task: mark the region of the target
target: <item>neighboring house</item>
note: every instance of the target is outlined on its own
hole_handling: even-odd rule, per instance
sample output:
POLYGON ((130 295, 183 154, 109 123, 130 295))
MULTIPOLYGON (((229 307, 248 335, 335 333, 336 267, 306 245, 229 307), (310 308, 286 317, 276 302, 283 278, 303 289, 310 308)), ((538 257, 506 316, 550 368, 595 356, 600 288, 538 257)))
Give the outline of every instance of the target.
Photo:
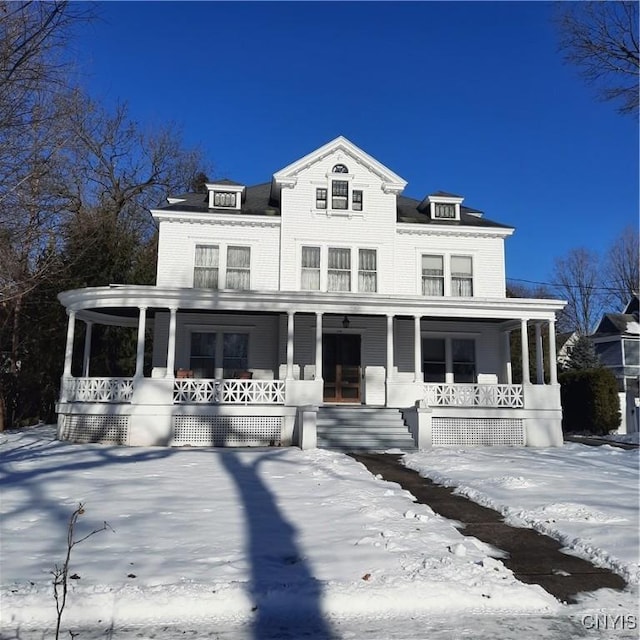
POLYGON ((595 332, 590 336, 602 364, 612 370, 618 382, 618 389, 620 394, 622 419, 620 431, 624 433, 639 431, 639 410, 640 400, 639 396, 640 366, 640 336, 639 305, 638 296, 634 295, 622 313, 608 313, 604 314, 595 332))
POLYGON ((134 445, 297 444, 305 448, 316 445, 316 417, 335 405, 352 408, 349 422, 364 431, 382 408, 400 410, 417 446, 445 444, 521 444, 542 446, 562 444, 560 394, 556 376, 555 316, 565 303, 557 300, 506 298, 504 244, 514 228, 485 219, 480 211, 466 206, 463 197, 439 191, 420 200, 404 197, 405 180, 341 136, 275 173, 270 182, 251 187, 224 179, 207 184, 208 193, 179 195, 151 213, 160 226, 156 286, 114 285, 68 291, 59 296, 69 315, 65 365, 59 411, 59 438, 81 441, 112 441, 134 445), (90 330, 94 323, 138 328, 136 371, 128 378, 91 377, 90 330), (521 332, 524 379, 515 385, 511 375, 509 338, 512 331, 521 332), (78 319, 86 325, 82 370, 72 372, 74 334, 78 319), (529 380, 528 326, 536 325, 536 380, 529 380), (153 372, 144 378, 145 330, 153 329, 153 372), (550 340, 543 347, 542 326, 547 328, 550 340), (548 383, 544 381, 545 362, 550 371, 548 383))
POLYGON ((560 366, 561 370, 566 368, 570 360, 570 355, 572 350, 581 335, 575 331, 571 333, 558 333, 556 337, 557 345, 557 364, 560 366))

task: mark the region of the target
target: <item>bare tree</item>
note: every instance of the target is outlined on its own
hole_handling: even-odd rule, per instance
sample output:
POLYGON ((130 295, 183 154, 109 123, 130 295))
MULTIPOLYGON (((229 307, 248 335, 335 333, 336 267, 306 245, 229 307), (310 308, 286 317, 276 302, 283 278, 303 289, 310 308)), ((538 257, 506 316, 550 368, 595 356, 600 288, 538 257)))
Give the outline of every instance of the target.
POLYGON ((570 250, 566 257, 556 259, 554 267, 554 280, 558 294, 569 302, 560 316, 560 329, 568 331, 576 331, 582 335, 588 335, 594 330, 597 322, 602 314, 604 298, 602 282, 600 274, 600 262, 597 254, 585 248, 579 248, 570 250))
POLYGON ((558 4, 558 12, 556 20, 560 35, 560 48, 567 62, 576 66, 587 82, 595 87, 600 99, 617 101, 622 114, 638 114, 638 76, 640 69, 640 60, 638 26, 638 1, 631 1, 563 2, 558 4))
POLYGON ((65 139, 56 96, 66 88, 69 68, 65 63, 65 47, 72 26, 88 17, 86 5, 71 5, 66 1, 43 2, 2 2, 0 6, 0 330, 10 327, 8 340, 2 342, 10 347, 0 355, 0 431, 5 423, 5 373, 15 378, 19 367, 18 348, 20 338, 21 310, 24 298, 41 279, 54 276, 47 261, 41 259, 47 246, 56 240, 61 211, 59 199, 51 188, 52 177, 57 171, 58 153, 65 139))
POLYGON ((610 304, 614 304, 622 310, 634 294, 638 294, 640 283, 640 261, 638 228, 628 225, 610 247, 605 257, 604 271, 610 293, 610 304))

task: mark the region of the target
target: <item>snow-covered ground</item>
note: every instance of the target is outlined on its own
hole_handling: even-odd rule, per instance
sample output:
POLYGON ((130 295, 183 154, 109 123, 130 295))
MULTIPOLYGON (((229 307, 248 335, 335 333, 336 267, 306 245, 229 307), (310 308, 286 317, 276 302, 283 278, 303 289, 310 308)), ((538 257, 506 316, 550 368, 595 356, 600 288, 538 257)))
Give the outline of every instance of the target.
MULTIPOLYGON (((395 485, 373 477, 362 465, 339 453, 290 449, 239 450, 139 448, 70 444, 56 441, 51 426, 0 435, 1 513, 0 581, 2 638, 39 638, 56 623, 50 571, 65 558, 68 517, 80 501, 86 506, 75 535, 80 538, 107 521, 115 531, 102 531, 73 548, 69 599, 62 627, 80 633, 79 638, 171 638, 182 637, 238 639, 293 638, 451 638, 596 637, 606 622, 610 634, 614 615, 637 615, 638 547, 638 452, 573 444, 557 449, 439 449, 406 457, 412 466, 504 512, 515 524, 529 523, 566 540, 571 548, 620 572, 636 585, 621 593, 602 590, 573 606, 562 605, 538 586, 519 583, 499 560, 499 553, 473 538, 464 538, 455 527, 395 485)), ((635 637, 638 631, 618 623, 615 637, 635 637)))

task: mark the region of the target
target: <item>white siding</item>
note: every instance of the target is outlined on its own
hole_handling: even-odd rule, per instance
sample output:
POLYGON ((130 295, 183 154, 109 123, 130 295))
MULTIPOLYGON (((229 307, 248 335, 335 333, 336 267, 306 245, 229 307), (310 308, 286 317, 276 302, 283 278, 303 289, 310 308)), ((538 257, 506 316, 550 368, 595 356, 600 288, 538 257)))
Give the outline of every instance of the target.
MULTIPOLYGON (((282 188, 282 228, 281 289, 286 290, 300 290, 300 258, 302 245, 327 246, 377 249, 378 271, 378 293, 393 293, 393 247, 389 240, 395 232, 396 208, 396 195, 383 193, 381 178, 343 152, 335 152, 299 174, 295 188, 282 188), (316 188, 327 188, 330 208, 331 194, 331 169, 338 163, 345 163, 353 177, 352 188, 363 190, 363 212, 342 212, 338 215, 327 215, 327 211, 315 211, 316 188)), ((357 251, 352 254, 352 262, 357 272, 357 251)), ((352 279, 352 290, 357 290, 357 277, 352 279)), ((341 179, 341 174, 333 174, 334 179, 341 179)))
POLYGON ((163 220, 160 224, 158 255, 157 285, 172 287, 193 287, 193 277, 195 249, 196 244, 216 244, 222 247, 232 245, 251 246, 251 288, 257 290, 278 290, 278 259, 280 247, 279 241, 280 231, 278 226, 261 226, 258 218, 255 226, 228 224, 189 223, 163 220))
POLYGON ((472 235, 445 236, 422 234, 396 234, 395 244, 396 266, 394 292, 400 295, 421 295, 421 254, 443 255, 447 257, 454 255, 471 256, 473 261, 473 296, 478 297, 503 298, 505 293, 504 243, 503 238, 479 237, 472 235))

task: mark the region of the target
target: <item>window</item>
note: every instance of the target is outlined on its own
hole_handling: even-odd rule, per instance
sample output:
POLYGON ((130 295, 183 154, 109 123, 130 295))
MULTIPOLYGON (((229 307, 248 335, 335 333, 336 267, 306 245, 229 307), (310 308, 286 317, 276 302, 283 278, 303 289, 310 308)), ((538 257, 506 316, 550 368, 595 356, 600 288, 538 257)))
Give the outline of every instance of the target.
POLYGON ((473 295, 472 259, 468 256, 451 256, 451 295, 454 296, 468 297, 473 295))
POLYGON ((443 256, 429 255, 422 255, 422 294, 430 296, 444 296, 444 277, 443 256))
POLYGON ((423 367, 424 381, 427 382, 436 383, 445 381, 446 367, 446 358, 445 339, 424 338, 422 344, 423 367))
POLYGON ((353 190, 352 195, 352 207, 354 211, 363 211, 363 190, 353 190))
POLYGON ((475 362, 475 344, 474 340, 468 339, 451 339, 452 367, 454 383, 474 383, 476 379, 475 362))
POLYGON ((197 333, 195 332, 191 334, 190 357, 190 369, 193 370, 195 378, 215 378, 216 333, 197 333))
POLYGON ((316 188, 316 209, 327 209, 327 188, 316 188))
POLYGON ((475 348, 475 343, 474 339, 450 338, 424 338, 422 342, 423 372, 425 382, 438 383, 447 381, 447 373, 452 378, 454 383, 475 383, 476 379, 475 348))
POLYGON ((351 250, 347 248, 329 248, 328 253, 328 291, 351 291, 351 250))
POLYGON ((320 247, 302 247, 301 276, 301 288, 304 290, 320 290, 320 247))
POLYGON ((219 285, 219 246, 195 245, 194 275, 193 286, 199 288, 204 288, 217 289, 219 285))
POLYGON ((338 164, 333 167, 332 172, 333 173, 345 173, 345 174, 349 173, 348 168, 343 164, 338 164))
POLYGON ((223 362, 224 378, 232 378, 238 375, 242 371, 246 371, 248 366, 248 334, 244 333, 225 333, 223 339, 223 362))
POLYGON ((230 192, 214 191, 213 202, 214 207, 223 207, 236 208, 236 198, 237 194, 234 192, 230 192))
POLYGON ((633 366, 638 367, 640 364, 640 343, 638 340, 630 339, 623 339, 623 346, 624 362, 627 367, 631 367, 633 366))
POLYGON ((370 249, 359 249, 358 291, 363 292, 377 292, 377 254, 376 250, 370 249))
POLYGON ((348 181, 334 180, 332 183, 332 209, 348 209, 348 181))
POLYGON ((244 290, 250 288, 250 247, 229 246, 227 250, 226 289, 239 289, 244 290))
POLYGON ((456 211, 455 204, 449 203, 434 203, 434 218, 447 219, 456 219, 456 211))

